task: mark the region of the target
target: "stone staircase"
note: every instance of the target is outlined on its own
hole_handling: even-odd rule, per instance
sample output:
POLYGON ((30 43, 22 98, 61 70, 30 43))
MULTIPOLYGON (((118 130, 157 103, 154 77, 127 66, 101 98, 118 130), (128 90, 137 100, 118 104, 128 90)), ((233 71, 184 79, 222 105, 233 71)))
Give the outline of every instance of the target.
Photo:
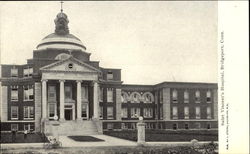
POLYGON ((45 134, 48 135, 53 135, 53 132, 57 131, 59 135, 67 136, 72 135, 91 135, 102 134, 102 132, 100 128, 100 124, 95 121, 89 120, 90 121, 85 120, 87 121, 65 121, 61 122, 55 121, 49 121, 45 122, 45 134), (55 126, 56 125, 58 126, 55 126))

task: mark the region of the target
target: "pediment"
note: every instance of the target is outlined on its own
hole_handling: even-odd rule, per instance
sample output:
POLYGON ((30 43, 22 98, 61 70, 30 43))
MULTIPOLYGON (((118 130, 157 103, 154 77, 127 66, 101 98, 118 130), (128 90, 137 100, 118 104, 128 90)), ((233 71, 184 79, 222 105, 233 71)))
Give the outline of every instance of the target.
POLYGON ((69 58, 50 64, 39 69, 42 71, 65 72, 88 72, 92 73, 90 72, 96 73, 101 71, 92 66, 78 60, 73 57, 69 57, 69 58))

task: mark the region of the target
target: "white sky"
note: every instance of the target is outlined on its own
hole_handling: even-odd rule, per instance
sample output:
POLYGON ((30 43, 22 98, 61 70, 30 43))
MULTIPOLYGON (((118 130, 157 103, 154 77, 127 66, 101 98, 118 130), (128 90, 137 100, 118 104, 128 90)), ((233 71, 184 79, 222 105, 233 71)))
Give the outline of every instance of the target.
MULTIPOLYGON (((101 67, 116 68, 122 68, 122 80, 127 84, 156 84, 165 81, 198 82, 217 82, 217 2, 208 2, 194 1, 190 2, 178 1, 157 1, 159 2, 145 1, 137 2, 133 1, 129 2, 121 1, 100 2, 96 1, 88 2, 80 2, 66 1, 64 4, 64 12, 68 15, 70 32, 82 40, 83 44, 87 47, 87 52, 92 53, 91 60, 100 61, 101 67)), ((54 22, 56 15, 60 10, 60 2, 19 2, 13 1, 11 2, 0 2, 0 34, 1 64, 25 64, 27 59, 32 58, 32 52, 43 38, 49 34, 54 32, 55 27, 54 22)))

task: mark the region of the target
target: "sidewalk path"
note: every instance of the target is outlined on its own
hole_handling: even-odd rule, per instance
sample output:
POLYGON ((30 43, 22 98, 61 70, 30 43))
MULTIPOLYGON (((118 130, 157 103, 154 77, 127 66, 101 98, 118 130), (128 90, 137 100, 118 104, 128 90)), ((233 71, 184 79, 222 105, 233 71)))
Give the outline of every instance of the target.
MULTIPOLYGON (((105 135, 90 135, 90 136, 104 140, 105 141, 95 142, 83 142, 75 141, 72 139, 66 136, 60 136, 59 139, 62 143, 62 147, 94 147, 113 146, 137 146, 137 142, 127 140, 109 136, 105 135)), ((29 149, 36 148, 43 148, 43 143, 18 143, 14 144, 1 144, 1 149, 7 149, 26 148, 31 148, 29 149)), ((190 142, 146 142, 146 146, 169 146, 186 145, 190 145, 190 142)), ((199 142, 199 144, 210 143, 208 142, 199 142)))

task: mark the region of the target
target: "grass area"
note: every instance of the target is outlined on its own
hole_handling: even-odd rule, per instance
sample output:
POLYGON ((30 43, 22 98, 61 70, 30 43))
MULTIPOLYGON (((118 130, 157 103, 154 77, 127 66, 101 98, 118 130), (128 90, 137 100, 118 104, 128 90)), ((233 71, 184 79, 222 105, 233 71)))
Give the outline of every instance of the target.
POLYGON ((81 142, 97 142, 104 141, 104 140, 90 136, 67 136, 70 138, 76 141, 81 142))
MULTIPOLYGON (((187 131, 183 130, 179 131, 157 130, 146 130, 146 134, 145 138, 146 142, 161 142, 165 141, 174 142, 181 142, 190 141, 193 139, 195 139, 199 141, 218 141, 218 132, 216 131, 187 131)), ((107 131, 103 133, 106 135, 134 141, 137 141, 137 134, 136 130, 126 130, 122 131, 107 131)))
POLYGON ((27 136, 25 140, 24 135, 23 133, 17 133, 16 136, 12 136, 12 133, 2 133, 1 131, 1 143, 39 143, 48 142, 47 138, 46 138, 40 133, 31 133, 27 134, 27 136))
POLYGON ((0 151, 4 154, 11 153, 18 153, 29 154, 33 153, 37 154, 48 153, 73 154, 124 154, 200 154, 204 153, 209 154, 218 154, 218 153, 212 150, 213 151, 207 151, 204 147, 200 147, 204 149, 195 149, 191 146, 175 146, 171 145, 173 146, 127 146, 99 147, 79 147, 69 148, 49 149, 8 149, 0 151))

